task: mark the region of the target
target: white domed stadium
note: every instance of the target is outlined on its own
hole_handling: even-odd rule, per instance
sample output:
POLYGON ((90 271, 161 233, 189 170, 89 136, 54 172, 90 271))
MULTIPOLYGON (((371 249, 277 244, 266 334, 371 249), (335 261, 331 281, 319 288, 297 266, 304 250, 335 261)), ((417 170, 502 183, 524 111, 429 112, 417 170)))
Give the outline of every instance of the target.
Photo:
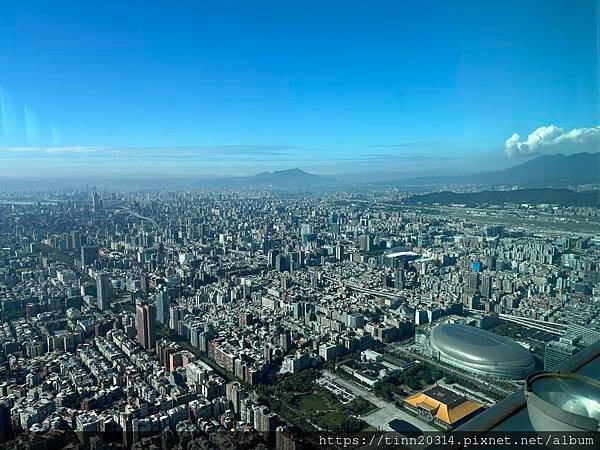
POLYGON ((515 379, 523 379, 535 370, 535 362, 530 352, 520 345, 510 339, 473 326, 458 324, 443 324, 437 326, 432 330, 429 341, 434 354, 440 361, 467 371, 496 378, 515 379))

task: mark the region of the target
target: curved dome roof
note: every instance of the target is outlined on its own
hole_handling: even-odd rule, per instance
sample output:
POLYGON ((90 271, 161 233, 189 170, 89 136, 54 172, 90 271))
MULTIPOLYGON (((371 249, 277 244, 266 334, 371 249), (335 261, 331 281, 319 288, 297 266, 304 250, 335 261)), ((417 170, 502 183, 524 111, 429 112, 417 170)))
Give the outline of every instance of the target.
POLYGON ((443 355, 457 362, 461 362, 470 369, 478 369, 491 375, 507 374, 514 371, 515 375, 531 371, 535 366, 534 359, 529 351, 515 342, 505 337, 472 326, 460 324, 442 324, 433 329, 431 335, 431 344, 443 355))

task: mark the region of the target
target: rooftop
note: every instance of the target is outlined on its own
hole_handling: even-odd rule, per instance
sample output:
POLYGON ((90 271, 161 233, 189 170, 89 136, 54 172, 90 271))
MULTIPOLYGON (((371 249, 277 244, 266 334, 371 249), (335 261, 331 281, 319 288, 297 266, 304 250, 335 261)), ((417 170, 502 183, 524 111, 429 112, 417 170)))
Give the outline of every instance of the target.
POLYGON ((437 420, 447 425, 453 425, 483 408, 483 404, 468 399, 447 389, 440 386, 435 386, 426 391, 412 395, 404 399, 404 402, 416 409, 421 409, 427 411, 437 420))

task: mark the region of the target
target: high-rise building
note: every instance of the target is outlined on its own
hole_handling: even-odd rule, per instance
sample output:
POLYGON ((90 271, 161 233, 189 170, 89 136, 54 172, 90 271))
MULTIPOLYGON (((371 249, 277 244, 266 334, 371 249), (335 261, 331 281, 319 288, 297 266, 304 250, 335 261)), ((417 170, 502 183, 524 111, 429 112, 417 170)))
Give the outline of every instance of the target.
POLYGON ((253 407, 254 411, 254 427, 259 433, 263 433, 267 434, 273 432, 277 424, 277 415, 269 411, 267 407, 263 405, 253 407))
POLYGON ((100 209, 101 205, 101 201, 97 192, 94 192, 92 195, 92 208, 94 212, 96 212, 100 209))
POLYGON ((313 233, 313 226, 310 224, 304 223, 302 224, 301 225, 301 236, 309 235, 313 233))
POLYGON ((291 432, 285 427, 281 426, 277 426, 275 431, 276 435, 276 441, 275 448, 278 450, 296 450, 298 447, 291 432))
POLYGON ((148 294, 148 293, 150 289, 150 282, 149 277, 147 273, 143 272, 140 276, 140 290, 146 294, 148 294))
POLYGON ((487 274, 486 274, 482 276, 480 291, 482 296, 487 299, 491 298, 492 294, 492 285, 493 281, 491 276, 487 274))
POLYGON ((275 267, 276 263, 277 255, 278 257, 279 253, 277 250, 273 249, 272 249, 268 251, 268 258, 269 266, 271 267, 275 267))
POLYGON ((365 251, 367 252, 371 250, 371 236, 367 234, 359 237, 359 247, 361 251, 365 251))
POLYGON ((292 310, 293 318, 297 320, 303 317, 304 315, 304 304, 301 302, 294 302, 292 306, 292 310))
POLYGON ((81 263, 82 269, 89 265, 93 263, 98 257, 98 246, 81 246, 81 263))
POLYGON ((363 328, 365 323, 365 319, 363 314, 357 313, 353 313, 351 314, 347 314, 345 323, 348 328, 358 329, 359 328, 363 328))
POLYGON ((291 336, 290 332, 287 330, 282 333, 281 333, 279 337, 280 343, 280 347, 286 352, 288 352, 291 348, 292 343, 291 336))
POLYGON ((492 255, 488 255, 485 259, 484 263, 487 269, 492 270, 492 271, 496 270, 497 259, 496 257, 492 255))
POLYGON ((100 310, 104 311, 110 308, 111 293, 110 288, 110 278, 108 273, 101 273, 97 275, 96 279, 97 301, 97 305, 100 310))
POLYGON ((227 384, 226 387, 226 398, 232 403, 233 409, 236 414, 239 414, 241 402, 242 387, 239 382, 234 381, 227 384))
POLYGON ((405 276, 404 271, 402 270, 397 269, 394 273, 393 281, 394 283, 394 288, 398 289, 402 289, 404 288, 405 276))
POLYGON ((157 343, 156 347, 158 359, 159 361, 167 370, 172 371, 177 367, 177 357, 181 355, 181 348, 176 343, 169 341, 165 339, 160 339, 157 343))
POLYGON ((11 413, 10 409, 6 403, 0 403, 0 443, 5 442, 9 440, 13 437, 13 430, 11 418, 11 413))
POLYGON ((77 250, 81 247, 82 241, 80 233, 74 230, 70 232, 70 245, 71 249, 77 250))
POLYGON ((474 293, 478 291, 479 285, 479 273, 475 272, 472 272, 468 274, 467 279, 467 284, 466 291, 470 293, 474 293))
POLYGON ((562 341, 550 341, 546 343, 544 354, 544 371, 552 371, 556 369, 565 361, 571 358, 578 350, 577 346, 562 341))
POLYGON ((417 325, 421 325, 427 323, 428 319, 428 315, 426 310, 417 308, 416 310, 415 308, 415 313, 414 324, 417 325))
POLYGON ((479 309, 480 303, 480 294, 476 293, 473 293, 467 292, 463 294, 463 304, 466 308, 473 309, 479 309))
POLYGON ((383 288, 387 288, 388 286, 388 277, 386 273, 384 272, 382 272, 381 275, 381 285, 383 288))
POLYGON ((154 349, 156 344, 156 306, 143 302, 136 304, 136 321, 137 339, 141 346, 146 350, 154 349))
POLYGON ((422 233, 417 236, 417 245, 420 247, 426 247, 430 245, 431 241, 431 237, 426 233, 422 233))
POLYGON ((275 267, 276 271, 281 272, 288 271, 289 269, 289 263, 287 255, 283 254, 280 254, 276 256, 275 261, 275 267))
POLYGON ((169 305, 169 328, 176 331, 178 330, 178 325, 180 320, 184 318, 185 314, 185 309, 177 305, 169 305))
POLYGON ((344 253, 344 248, 342 244, 338 243, 335 248, 335 252, 336 260, 340 261, 343 259, 344 253))
POLYGON ((156 296, 156 300, 157 320, 162 323, 168 322, 169 318, 169 312, 170 296, 167 290, 161 289, 156 296))
POLYGON ((251 326, 253 323, 253 317, 251 313, 245 311, 241 311, 239 314, 239 327, 244 327, 251 326))

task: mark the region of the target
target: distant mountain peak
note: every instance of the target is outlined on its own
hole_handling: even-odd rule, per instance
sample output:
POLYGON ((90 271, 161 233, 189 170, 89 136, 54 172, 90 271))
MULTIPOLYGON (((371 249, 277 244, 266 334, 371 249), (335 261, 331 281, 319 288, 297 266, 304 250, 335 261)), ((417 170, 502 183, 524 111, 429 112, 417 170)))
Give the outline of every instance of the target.
POLYGON ((273 176, 274 175, 304 175, 314 177, 318 177, 317 175, 311 174, 301 169, 297 168, 287 169, 261 172, 251 177, 256 177, 269 175, 273 176))
POLYGON ((329 180, 326 178, 310 173, 298 168, 293 168, 289 169, 279 170, 268 172, 262 172, 252 176, 240 179, 241 182, 256 185, 266 185, 278 187, 286 187, 290 186, 299 187, 313 187, 313 186, 326 184, 329 180))
POLYGON ((592 153, 583 152, 574 154, 566 155, 560 153, 542 155, 527 161, 499 171, 480 172, 472 175, 454 176, 437 176, 413 178, 402 180, 401 184, 428 185, 454 184, 491 185, 517 185, 523 187, 559 187, 574 184, 596 183, 600 182, 600 152, 592 153))

